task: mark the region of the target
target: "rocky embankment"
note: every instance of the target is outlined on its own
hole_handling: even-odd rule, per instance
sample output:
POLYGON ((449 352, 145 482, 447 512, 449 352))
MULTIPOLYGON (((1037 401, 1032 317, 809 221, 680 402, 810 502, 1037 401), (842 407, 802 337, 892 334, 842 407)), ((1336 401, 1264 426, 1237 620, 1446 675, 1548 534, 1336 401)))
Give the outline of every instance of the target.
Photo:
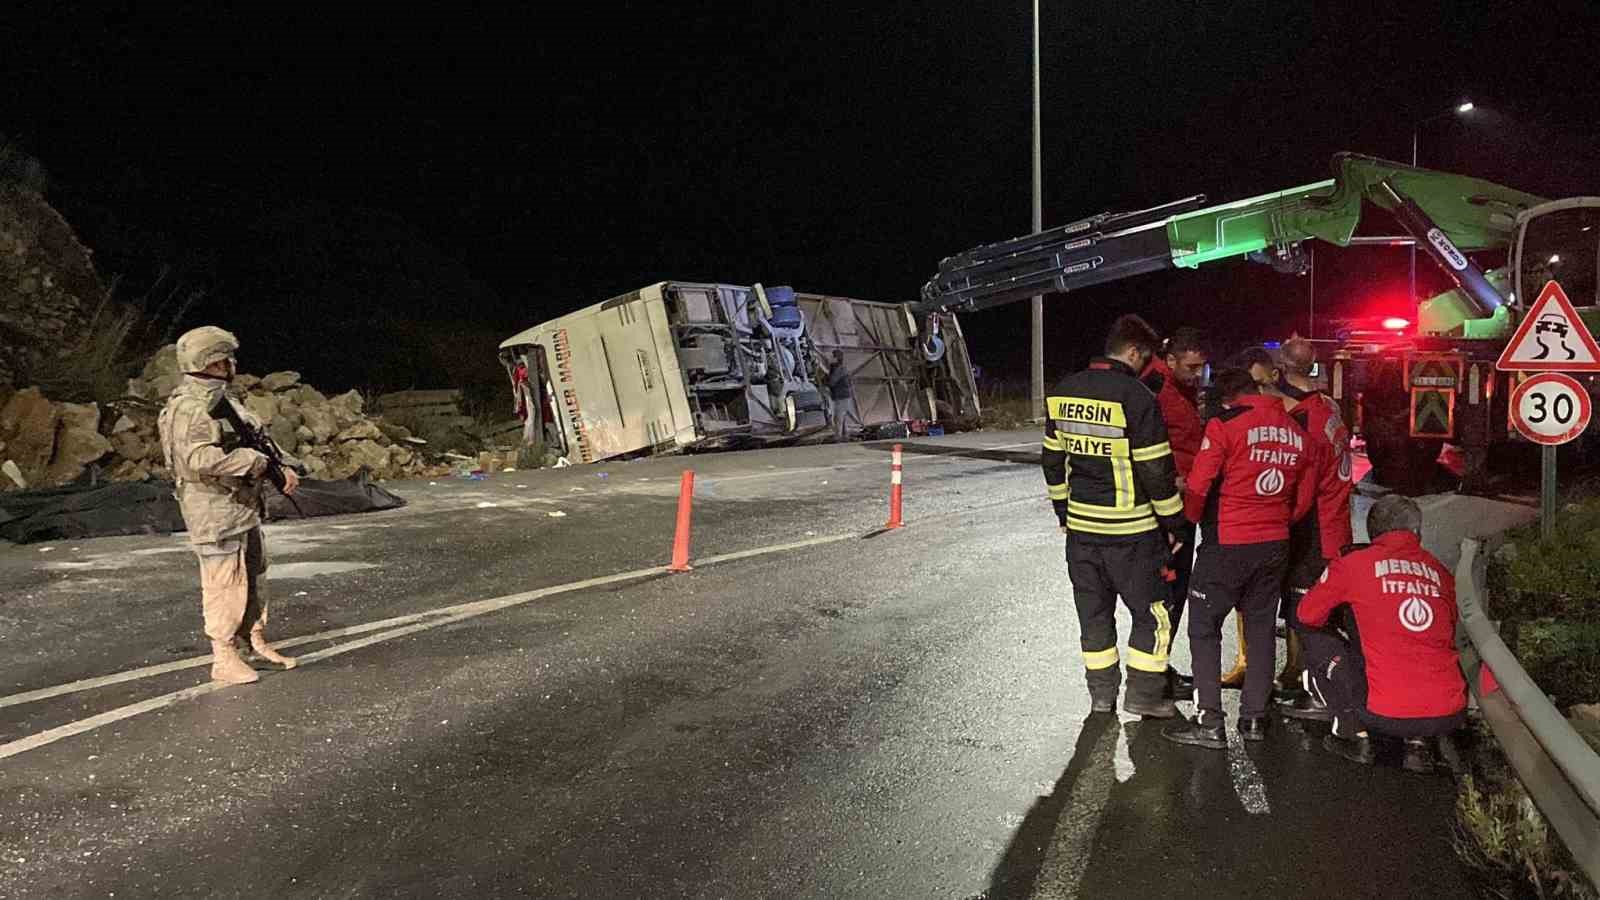
MULTIPOLYGON (((58 486, 77 480, 91 465, 112 481, 172 477, 162 457, 156 417, 180 379, 174 346, 169 344, 148 361, 139 377, 128 380, 126 397, 107 404, 54 402, 35 387, 14 391, 0 385, 0 490, 58 486)), ((296 372, 277 372, 261 377, 240 374, 230 390, 263 422, 282 449, 299 459, 314 478, 344 478, 364 467, 378 480, 441 474, 449 469, 429 462, 422 447, 406 429, 364 414, 364 400, 355 390, 331 398, 302 382, 296 372)))

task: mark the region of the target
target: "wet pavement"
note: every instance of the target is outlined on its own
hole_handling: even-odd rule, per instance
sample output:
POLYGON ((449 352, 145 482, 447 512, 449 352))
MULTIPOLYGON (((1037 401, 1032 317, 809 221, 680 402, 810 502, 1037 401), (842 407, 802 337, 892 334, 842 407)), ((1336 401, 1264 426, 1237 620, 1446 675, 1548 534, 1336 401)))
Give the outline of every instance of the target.
MULTIPOLYGON (((272 632, 315 659, 246 688, 208 688, 192 562, 179 535, 0 547, 0 896, 293 896, 1092 897, 1189 892, 1196 896, 1464 896, 1470 891, 1449 844, 1453 789, 1448 779, 1353 767, 1316 749, 1320 734, 1280 726, 1265 743, 1214 753, 1162 742, 1156 724, 1088 714, 1061 545, 1033 461, 1034 435, 985 433, 906 442, 906 528, 882 534, 889 462, 882 446, 796 448, 393 485, 412 505, 400 511, 270 526, 272 632), (665 575, 679 473, 697 471, 693 573, 665 575)), ((1488 530, 1527 511, 1465 497, 1429 498, 1431 544, 1448 547, 1465 527, 1488 530)))

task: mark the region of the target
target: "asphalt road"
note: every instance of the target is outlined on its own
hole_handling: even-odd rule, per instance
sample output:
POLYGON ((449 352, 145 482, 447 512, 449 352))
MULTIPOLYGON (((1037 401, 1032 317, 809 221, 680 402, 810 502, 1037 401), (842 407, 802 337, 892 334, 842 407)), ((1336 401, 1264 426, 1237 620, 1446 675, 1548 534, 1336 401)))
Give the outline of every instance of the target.
MULTIPOLYGON (((1279 727, 1269 742, 1212 754, 1162 742, 1155 724, 1087 714, 1061 542, 1042 494, 1032 434, 980 434, 916 441, 906 460, 906 528, 882 534, 889 462, 883 447, 851 445, 726 454, 391 486, 412 502, 405 510, 268 527, 274 636, 295 640, 307 663, 247 687, 209 687, 192 558, 179 535, 0 547, 0 896, 345 896, 756 897, 1463 896, 1470 890, 1448 844, 1453 790, 1447 778, 1408 776, 1391 763, 1361 770, 1320 753, 1317 734, 1279 727), (697 471, 693 573, 665 575, 679 473, 697 471)), ((1525 509, 1469 498, 1429 498, 1430 543, 1443 547, 1526 516, 1525 509)))

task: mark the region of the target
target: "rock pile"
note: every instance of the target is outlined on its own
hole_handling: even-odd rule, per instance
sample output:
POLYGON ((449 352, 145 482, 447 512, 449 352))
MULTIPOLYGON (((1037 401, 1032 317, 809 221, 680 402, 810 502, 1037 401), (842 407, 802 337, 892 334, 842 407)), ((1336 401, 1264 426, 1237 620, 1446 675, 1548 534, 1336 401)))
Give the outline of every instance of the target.
MULTIPOLYGON (((94 404, 54 403, 33 387, 0 397, 0 490, 61 485, 76 479, 89 464, 97 464, 113 481, 172 477, 164 464, 156 418, 167 398, 180 381, 175 346, 168 345, 147 362, 140 377, 128 380, 127 398, 102 409, 94 404)), ((230 390, 263 423, 280 446, 304 464, 313 478, 344 478, 366 466, 377 480, 442 474, 450 470, 425 458, 423 447, 402 427, 363 414, 364 400, 356 390, 330 398, 302 382, 296 372, 276 372, 263 377, 239 375, 230 390)))

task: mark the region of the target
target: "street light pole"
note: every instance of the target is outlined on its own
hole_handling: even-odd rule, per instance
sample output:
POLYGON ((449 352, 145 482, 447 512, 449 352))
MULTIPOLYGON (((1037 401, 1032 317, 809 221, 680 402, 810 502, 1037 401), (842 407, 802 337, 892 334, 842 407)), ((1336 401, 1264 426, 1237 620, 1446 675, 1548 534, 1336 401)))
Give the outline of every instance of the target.
MULTIPOLYGON (((1033 107, 1032 140, 1032 232, 1037 233, 1042 230, 1041 102, 1039 0, 1034 0, 1033 9, 1033 107)), ((1031 300, 1031 404, 1034 418, 1042 419, 1046 416, 1043 365, 1043 297, 1035 294, 1031 300)))
MULTIPOLYGON (((1417 248, 1414 240, 1410 247, 1409 260, 1409 293, 1410 303, 1414 306, 1417 301, 1416 280, 1417 248)), ((1414 127, 1412 137, 1412 151, 1411 164, 1414 169, 1419 163, 1418 147, 1420 130, 1422 122, 1418 122, 1414 127)))
MULTIPOLYGON (((1419 137, 1422 126, 1430 122, 1453 114, 1463 116, 1473 111, 1476 106, 1469 100, 1463 100, 1453 108, 1425 118, 1417 122, 1413 127, 1411 164, 1413 168, 1419 166, 1419 137)), ((1417 245, 1414 240, 1410 248, 1410 297, 1413 304, 1417 303, 1416 276, 1417 245)))

